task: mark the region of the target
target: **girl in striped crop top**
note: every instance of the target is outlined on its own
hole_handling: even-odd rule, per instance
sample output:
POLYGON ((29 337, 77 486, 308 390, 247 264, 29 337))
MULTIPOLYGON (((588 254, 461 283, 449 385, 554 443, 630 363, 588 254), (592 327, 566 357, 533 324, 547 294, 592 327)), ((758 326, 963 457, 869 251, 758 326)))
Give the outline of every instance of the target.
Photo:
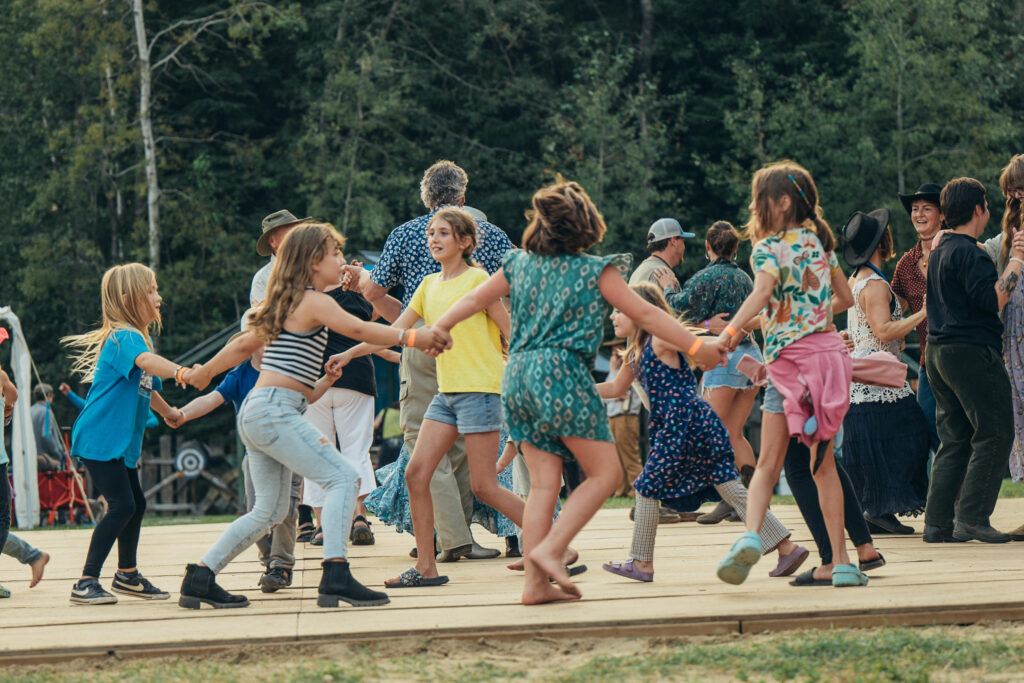
POLYGON ((285 518, 289 507, 291 472, 317 482, 326 492, 323 506, 324 560, 317 605, 336 608, 340 600, 359 607, 387 604, 386 594, 366 588, 352 577, 346 557, 348 530, 352 520, 359 476, 332 444, 302 417, 308 403, 314 401, 341 373, 318 378, 328 329, 372 344, 413 346, 433 355, 451 346, 451 336, 425 327, 413 332, 364 321, 344 311, 323 289, 339 282, 343 263, 340 252, 345 240, 329 223, 305 223, 291 230, 281 245, 270 276, 266 300, 249 318, 250 332, 227 344, 212 360, 185 373, 184 380, 202 390, 217 373, 236 365, 261 345, 267 344, 259 378, 238 412, 238 430, 248 454, 256 501, 252 510, 234 521, 197 564, 188 564, 178 605, 197 610, 203 602, 218 607, 247 607, 247 598, 230 594, 217 585, 214 576, 234 558, 285 518))

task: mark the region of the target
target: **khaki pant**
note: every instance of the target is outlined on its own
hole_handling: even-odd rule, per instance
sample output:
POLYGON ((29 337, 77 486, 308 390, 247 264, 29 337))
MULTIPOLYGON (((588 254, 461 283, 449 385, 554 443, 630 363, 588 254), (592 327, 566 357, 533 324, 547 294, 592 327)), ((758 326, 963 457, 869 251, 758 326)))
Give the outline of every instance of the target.
MULTIPOLYGON (((446 550, 473 543, 473 539, 469 528, 472 518, 474 500, 464 440, 462 436, 441 460, 432 478, 430 487, 433 503, 436 530, 441 548, 446 550)), ((415 349, 404 349, 399 369, 401 384, 400 399, 401 415, 400 419, 406 445, 412 453, 427 408, 438 390, 435 359, 415 349)))
POLYGON ((640 458, 639 441, 640 423, 639 416, 625 414, 609 418, 612 433, 617 449, 624 475, 622 483, 613 495, 621 497, 634 495, 632 484, 643 469, 643 465, 640 458))

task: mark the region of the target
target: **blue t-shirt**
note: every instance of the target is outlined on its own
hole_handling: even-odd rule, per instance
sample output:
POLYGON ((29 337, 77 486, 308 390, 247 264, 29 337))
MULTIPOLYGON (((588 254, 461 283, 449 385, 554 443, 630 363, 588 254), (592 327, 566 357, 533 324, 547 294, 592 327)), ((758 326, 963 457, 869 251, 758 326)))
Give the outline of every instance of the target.
POLYGON ((248 358, 226 374, 224 378, 215 390, 222 396, 225 401, 231 401, 236 411, 239 411, 242 403, 257 381, 260 373, 251 364, 248 358))
POLYGON ((141 354, 150 351, 142 334, 135 330, 117 329, 103 343, 85 405, 75 422, 72 433, 72 455, 86 460, 111 461, 123 458, 127 467, 135 469, 140 458, 143 434, 148 418, 152 391, 162 389, 161 378, 151 376, 135 365, 136 358, 141 354))

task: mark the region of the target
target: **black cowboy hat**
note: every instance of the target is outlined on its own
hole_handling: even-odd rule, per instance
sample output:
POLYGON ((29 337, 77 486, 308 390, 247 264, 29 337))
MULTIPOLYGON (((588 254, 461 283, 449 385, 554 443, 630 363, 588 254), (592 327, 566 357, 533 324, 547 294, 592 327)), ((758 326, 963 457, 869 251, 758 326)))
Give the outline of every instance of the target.
POLYGON ((855 268, 865 264, 877 248, 889 223, 890 217, 890 212, 888 208, 880 208, 866 214, 859 211, 854 212, 843 228, 844 245, 843 252, 843 258, 850 267, 855 268))
POLYGON ((926 183, 921 185, 914 194, 897 194, 900 200, 908 214, 910 214, 913 202, 919 200, 924 200, 940 206, 940 196, 942 187, 935 184, 926 183))

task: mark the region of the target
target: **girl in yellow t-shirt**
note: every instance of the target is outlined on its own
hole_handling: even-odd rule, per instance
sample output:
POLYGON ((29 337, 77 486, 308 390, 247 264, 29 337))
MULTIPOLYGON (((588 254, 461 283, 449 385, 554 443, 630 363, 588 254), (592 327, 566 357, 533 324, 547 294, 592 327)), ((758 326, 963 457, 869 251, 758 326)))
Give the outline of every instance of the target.
MULTIPOLYGON (((453 351, 439 356, 437 362, 438 393, 427 409, 412 455, 405 472, 418 555, 416 565, 384 585, 391 588, 444 585, 449 578, 438 575, 433 541, 434 521, 430 481, 441 459, 461 434, 465 439, 473 494, 521 527, 524 504, 520 498, 498 484, 494 456, 499 447, 499 434, 502 422, 500 393, 504 363, 502 353, 501 334, 508 338, 510 331, 510 315, 501 302, 497 302, 452 328, 453 351)), ((433 216, 427 228, 427 240, 432 257, 441 264, 441 272, 429 275, 419 285, 406 309, 393 325, 415 335, 414 325, 422 318, 428 325, 440 317, 462 296, 489 279, 486 271, 471 264, 470 255, 477 249, 476 225, 469 213, 457 208, 443 208, 433 216)), ((343 366, 352 358, 374 352, 378 347, 362 344, 332 358, 332 362, 343 366)))

